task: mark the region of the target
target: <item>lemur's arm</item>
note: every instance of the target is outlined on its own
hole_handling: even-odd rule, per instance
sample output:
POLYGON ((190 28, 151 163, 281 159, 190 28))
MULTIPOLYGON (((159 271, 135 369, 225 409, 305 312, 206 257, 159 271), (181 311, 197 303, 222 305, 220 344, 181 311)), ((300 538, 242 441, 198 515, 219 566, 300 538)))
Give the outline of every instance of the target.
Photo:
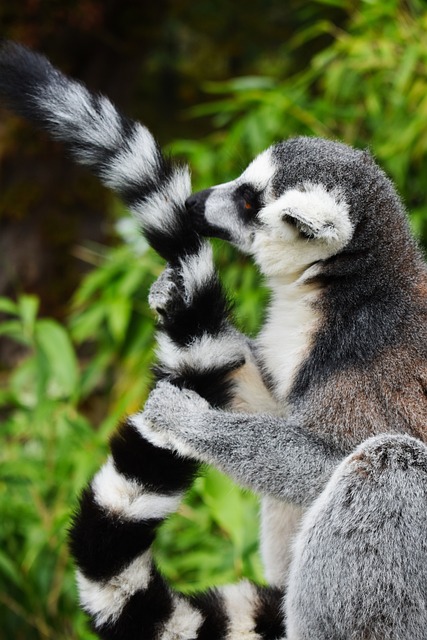
POLYGON ((264 495, 270 495, 295 504, 308 505, 322 489, 344 454, 291 421, 265 414, 239 414, 211 408, 206 401, 192 391, 178 389, 162 381, 151 394, 145 406, 144 419, 140 428, 145 437, 158 446, 173 450, 192 458, 212 464, 234 478, 238 483, 264 495))

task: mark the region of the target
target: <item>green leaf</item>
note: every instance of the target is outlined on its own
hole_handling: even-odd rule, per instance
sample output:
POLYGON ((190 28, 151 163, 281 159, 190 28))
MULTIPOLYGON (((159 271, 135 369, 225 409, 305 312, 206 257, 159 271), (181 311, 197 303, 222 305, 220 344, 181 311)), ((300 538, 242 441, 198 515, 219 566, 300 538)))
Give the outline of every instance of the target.
POLYGON ((5 297, 0 297, 0 312, 8 313, 9 314, 14 315, 18 315, 19 313, 18 305, 10 299, 5 297))
POLYGON ((5 578, 16 586, 21 588, 23 585, 23 579, 21 571, 19 565, 10 558, 0 549, 0 576, 5 578))
POLYGON ((0 335, 8 336, 10 338, 24 344, 28 344, 29 340, 27 336, 24 335, 23 328, 22 324, 20 320, 11 320, 0 323, 0 335))
POLYGON ((105 319, 106 309, 106 305, 99 302, 93 302, 93 304, 85 309, 75 313, 71 319, 71 325, 70 329, 74 340, 79 343, 85 340, 96 338, 99 334, 101 328, 105 319))
POLYGON ((238 550, 242 550, 245 536, 243 511, 244 507, 241 490, 225 476, 213 470, 209 470, 205 479, 205 500, 214 518, 219 525, 230 537, 238 550))
POLYGON ((46 371, 37 358, 33 356, 26 359, 15 369, 10 378, 10 387, 17 403, 24 407, 35 408, 42 393, 45 387, 45 383, 47 378, 46 371))
POLYGON ((21 317, 25 333, 28 335, 32 335, 34 331, 34 326, 38 310, 39 305, 39 301, 36 296, 26 295, 21 295, 18 301, 19 312, 21 317))
POLYGON ((50 398, 71 397, 77 393, 79 380, 79 374, 76 356, 69 336, 65 329, 54 320, 46 319, 37 322, 35 336, 37 347, 46 359, 48 368, 48 385, 47 392, 50 398))
POLYGON ((115 340, 120 343, 122 342, 125 336, 128 326, 132 309, 132 302, 127 298, 121 297, 117 297, 110 300, 107 309, 108 313, 107 318, 109 328, 115 340))

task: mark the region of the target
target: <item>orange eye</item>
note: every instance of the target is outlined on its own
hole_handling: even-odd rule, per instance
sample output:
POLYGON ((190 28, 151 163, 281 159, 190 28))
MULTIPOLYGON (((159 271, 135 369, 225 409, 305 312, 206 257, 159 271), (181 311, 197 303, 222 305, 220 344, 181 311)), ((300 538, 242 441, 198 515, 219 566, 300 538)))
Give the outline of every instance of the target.
POLYGON ((250 210, 248 209, 252 209, 252 205, 248 202, 246 200, 244 205, 245 209, 250 210))

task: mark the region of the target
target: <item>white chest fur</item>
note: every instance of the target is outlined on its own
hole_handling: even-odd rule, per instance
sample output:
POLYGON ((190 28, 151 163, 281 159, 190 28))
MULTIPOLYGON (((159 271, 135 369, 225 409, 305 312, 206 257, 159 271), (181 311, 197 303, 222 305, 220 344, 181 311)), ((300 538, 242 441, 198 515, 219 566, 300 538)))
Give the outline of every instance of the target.
POLYGON ((318 288, 303 283, 300 278, 292 282, 282 283, 274 283, 272 287, 272 299, 267 320, 257 341, 264 364, 273 381, 276 396, 285 402, 297 372, 310 350, 314 333, 320 322, 320 314, 314 307, 314 303, 319 294, 318 288))
MULTIPOLYGON (((319 294, 319 288, 304 283, 304 277, 282 282, 271 283, 272 298, 267 320, 257 340, 263 363, 272 379, 280 413, 286 416, 287 406, 286 400, 296 374, 311 348, 314 333, 320 322, 320 314, 314 307, 314 303, 319 294)), ((281 586, 285 584, 292 552, 292 540, 303 511, 298 507, 266 497, 262 501, 261 547, 266 577, 271 584, 281 586)))

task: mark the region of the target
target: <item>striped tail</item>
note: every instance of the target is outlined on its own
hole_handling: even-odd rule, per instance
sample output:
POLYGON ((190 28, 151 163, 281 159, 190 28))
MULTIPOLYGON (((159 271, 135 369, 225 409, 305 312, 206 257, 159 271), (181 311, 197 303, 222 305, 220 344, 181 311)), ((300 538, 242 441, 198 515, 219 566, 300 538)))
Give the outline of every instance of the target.
MULTIPOLYGON (((187 384, 218 406, 224 404, 230 385, 224 381, 229 372, 242 364, 247 354, 247 344, 238 339, 230 324, 228 303, 214 266, 210 244, 198 234, 184 204, 191 191, 189 168, 172 164, 163 155, 153 136, 146 127, 125 117, 105 96, 92 93, 80 82, 70 79, 53 66, 45 57, 13 42, 4 41, 0 46, 0 99, 13 110, 49 132, 56 138, 64 142, 77 161, 87 166, 107 185, 119 194, 136 216, 146 237, 155 250, 168 261, 175 276, 181 286, 181 291, 167 310, 158 305, 159 294, 153 304, 161 313, 162 318, 159 339, 159 377, 167 377, 179 384, 187 384)), ((166 289, 160 296, 169 295, 166 289)))
POLYGON ((178 255, 197 251, 202 240, 194 230, 184 203, 192 191, 188 166, 175 165, 165 158, 151 133, 145 126, 126 117, 104 96, 90 92, 83 84, 67 77, 57 69, 43 56, 13 42, 5 41, 0 47, 0 101, 12 110, 48 132, 55 138, 63 142, 77 162, 90 168, 105 184, 119 195, 134 214, 149 242, 157 252, 169 262, 174 263, 178 255))
MULTIPOLYGON (((197 463, 167 450, 156 447, 144 439, 144 413, 129 418, 112 438, 110 458, 83 494, 70 534, 70 545, 78 570, 78 581, 81 604, 91 617, 94 629, 102 640, 184 640, 259 639, 274 640, 283 637, 282 593, 278 589, 263 588, 244 582, 190 597, 174 592, 160 575, 152 559, 151 548, 158 526, 176 510, 198 467, 197 463)), ((234 392, 229 374, 245 362, 247 345, 238 340, 228 320, 227 301, 216 275, 209 247, 205 245, 198 252, 179 259, 178 273, 181 286, 176 299, 169 297, 168 269, 157 285, 158 289, 153 295, 158 304, 172 305, 173 310, 163 314, 163 325, 159 338, 158 377, 167 378, 176 384, 192 388, 216 406, 225 406, 234 392)))
POLYGON ((173 270, 167 268, 163 274, 153 286, 150 296, 152 306, 157 306, 153 298, 161 305, 162 291, 166 290, 166 307, 173 306, 165 311, 161 308, 161 319, 157 337, 157 354, 158 364, 156 368, 157 379, 167 379, 178 386, 192 389, 214 406, 220 408, 228 406, 235 392, 232 374, 243 366, 250 357, 250 349, 247 338, 238 332, 231 323, 229 303, 216 271, 210 244, 204 242, 197 253, 187 255, 179 260, 179 266, 173 270), (174 293, 168 293, 171 285, 174 293))
MULTIPOLYGON (((106 97, 92 93, 81 83, 70 79, 53 67, 46 58, 14 43, 6 42, 0 48, 0 99, 13 110, 64 142, 75 159, 92 170, 104 184, 117 192, 134 214, 152 247, 171 264, 173 277, 161 280, 153 300, 162 317, 159 350, 158 376, 195 390, 216 406, 225 406, 233 393, 229 374, 244 363, 248 355, 248 345, 229 324, 227 301, 214 268, 210 246, 195 232, 185 204, 191 190, 189 168, 174 165, 166 159, 148 129, 122 115, 106 97), (177 286, 178 296, 170 298, 170 289, 177 286)), ((78 567, 78 580, 82 605, 91 617, 96 632, 104 640, 205 639, 264 638, 273 640, 284 636, 281 607, 282 594, 276 589, 259 588, 246 582, 189 598, 173 592, 158 573, 151 557, 151 547, 157 528, 168 515, 176 510, 197 469, 197 464, 146 442, 138 429, 145 417, 141 414, 128 419, 112 439, 110 458, 83 494, 70 534, 71 549, 78 567)))
POLYGON ((168 451, 154 447, 143 438, 138 429, 145 416, 141 413, 131 417, 120 428, 111 440, 111 456, 82 495, 79 512, 74 521, 70 535, 72 552, 79 567, 78 578, 81 604, 90 616, 95 631, 102 640, 208 640, 279 639, 285 636, 282 608, 282 594, 279 589, 258 587, 246 581, 190 597, 174 592, 160 575, 152 559, 151 546, 158 527, 167 516, 175 511, 197 468, 196 463, 176 456, 168 451))

